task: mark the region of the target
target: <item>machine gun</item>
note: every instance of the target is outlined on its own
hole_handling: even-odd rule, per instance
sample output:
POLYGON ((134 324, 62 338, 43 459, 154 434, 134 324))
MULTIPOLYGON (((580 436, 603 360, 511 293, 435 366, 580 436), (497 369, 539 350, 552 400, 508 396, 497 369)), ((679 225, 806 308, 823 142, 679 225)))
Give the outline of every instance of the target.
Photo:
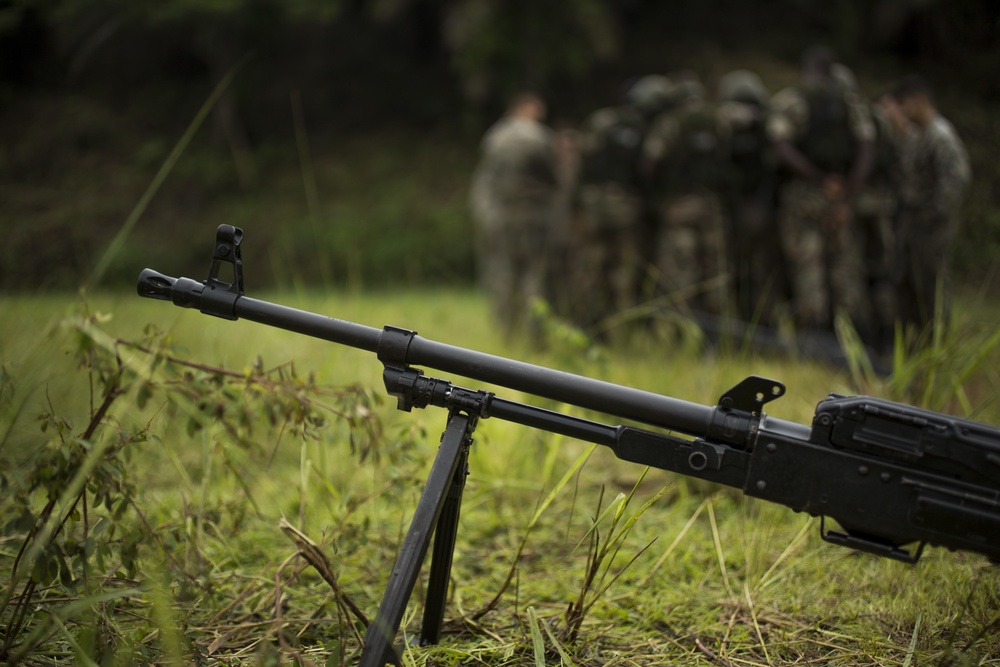
POLYGON ((831 395, 818 404, 811 427, 766 416, 763 406, 786 393, 783 383, 757 376, 748 377, 723 394, 715 406, 708 406, 424 339, 412 331, 390 326, 374 328, 245 297, 241 256, 242 230, 225 224, 218 228, 208 280, 169 277, 146 268, 138 278, 138 294, 230 320, 242 318, 376 353, 384 367, 384 385, 403 411, 432 406, 447 408, 448 415, 440 446, 375 619, 368 628, 360 664, 370 666, 399 661, 392 645, 433 536, 434 542, 421 633, 423 643, 436 643, 440 634, 473 433, 480 418, 500 419, 606 446, 620 459, 739 488, 746 494, 820 517, 821 537, 828 542, 911 563, 918 561, 925 544, 978 553, 1000 561, 1000 428, 872 397, 831 395), (492 392, 463 388, 423 373, 428 367, 648 426, 611 425, 501 398, 492 392))

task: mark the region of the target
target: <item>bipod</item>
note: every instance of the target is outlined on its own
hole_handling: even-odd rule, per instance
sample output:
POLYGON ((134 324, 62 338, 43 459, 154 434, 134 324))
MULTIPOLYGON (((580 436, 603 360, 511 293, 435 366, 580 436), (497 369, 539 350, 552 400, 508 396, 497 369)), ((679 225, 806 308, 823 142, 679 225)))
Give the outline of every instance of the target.
POLYGON ((449 407, 447 425, 408 531, 402 544, 377 613, 367 630, 359 667, 384 667, 385 663, 400 664, 400 656, 393 643, 433 536, 434 542, 419 643, 423 645, 438 643, 442 626, 457 534, 461 502, 468 470, 468 456, 474 430, 493 395, 484 391, 473 392, 455 387, 447 382, 424 377, 420 371, 408 368, 399 369, 387 363, 384 376, 389 393, 398 396, 400 409, 406 410, 431 404, 449 407))
MULTIPOLYGON (((386 363, 383 375, 387 391, 398 399, 400 410, 432 406, 448 408, 448 422, 416 510, 400 550, 375 619, 368 625, 359 667, 384 667, 385 663, 400 664, 400 655, 392 645, 433 536, 434 544, 419 643, 423 645, 436 643, 440 636, 457 532, 461 502, 468 470, 468 455, 473 433, 480 419, 495 418, 545 429, 562 435, 614 447, 621 427, 611 426, 496 397, 493 393, 459 387, 445 380, 425 376, 421 370, 386 363)), ((404 339, 415 335, 409 331, 386 327, 380 340, 379 357, 385 361, 391 356, 402 357, 407 346, 404 339)), ((670 437, 649 435, 655 439, 650 446, 659 453, 670 437)))

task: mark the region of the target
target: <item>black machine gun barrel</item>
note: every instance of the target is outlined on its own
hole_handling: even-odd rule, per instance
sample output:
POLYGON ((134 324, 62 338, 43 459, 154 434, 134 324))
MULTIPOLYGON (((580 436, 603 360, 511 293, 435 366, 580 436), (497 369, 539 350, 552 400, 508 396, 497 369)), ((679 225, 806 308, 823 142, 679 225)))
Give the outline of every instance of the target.
POLYGON ((403 365, 430 368, 627 419, 691 434, 707 434, 714 408, 665 396, 429 340, 402 329, 391 327, 378 329, 248 297, 238 298, 217 313, 208 309, 219 303, 214 292, 224 291, 187 278, 171 278, 147 269, 139 277, 139 293, 143 296, 173 301, 176 305, 193 308, 228 319, 245 319, 379 354, 381 358, 392 355, 403 365))
POLYGON ((926 543, 981 554, 1000 561, 1000 428, 879 398, 831 394, 819 402, 810 425, 768 417, 762 407, 786 393, 783 383, 758 376, 748 376, 723 394, 715 406, 709 406, 425 339, 412 331, 392 326, 374 328, 244 296, 241 251, 243 230, 223 224, 218 230, 208 280, 169 277, 146 268, 137 284, 139 294, 230 320, 245 319, 375 353, 384 367, 383 382, 402 410, 432 406, 449 408, 449 422, 438 457, 450 452, 428 479, 426 517, 419 509, 411 529, 414 551, 396 564, 408 572, 403 589, 388 591, 372 628, 380 648, 368 664, 392 658, 385 646, 394 634, 426 548, 428 530, 417 522, 436 523, 437 533, 450 535, 440 558, 448 563, 427 597, 424 637, 436 640, 461 497, 433 480, 438 477, 464 485, 466 450, 479 418, 498 418, 608 446, 621 459, 740 488, 746 494, 820 517, 823 540, 906 562, 917 562, 926 543), (483 390, 466 389, 424 374, 425 367, 622 419, 631 424, 607 424, 505 399, 483 390), (462 414, 460 432, 452 433, 453 416, 462 414), (441 511, 451 501, 453 511, 441 511))

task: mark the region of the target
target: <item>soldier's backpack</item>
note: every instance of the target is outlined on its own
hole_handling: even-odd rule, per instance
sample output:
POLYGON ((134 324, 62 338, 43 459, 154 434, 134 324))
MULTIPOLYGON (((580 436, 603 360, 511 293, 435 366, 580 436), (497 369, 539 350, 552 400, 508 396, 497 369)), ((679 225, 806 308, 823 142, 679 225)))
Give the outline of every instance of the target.
POLYGON ((581 130, 581 170, 580 179, 582 183, 601 183, 610 181, 633 187, 637 182, 637 167, 646 130, 646 123, 641 113, 634 108, 623 106, 602 109, 595 112, 588 118, 581 130))
POLYGON ((762 116, 746 123, 740 123, 733 126, 728 141, 728 155, 732 168, 732 185, 736 193, 746 195, 759 192, 771 179, 772 167, 769 158, 771 144, 767 136, 764 118, 762 116))
POLYGON ((797 143, 797 147, 812 163, 825 172, 830 173, 846 174, 850 170, 858 150, 858 142, 852 128, 844 89, 836 84, 807 89, 803 91, 808 107, 808 125, 797 143))
POLYGON ((705 105, 701 107, 677 111, 678 136, 675 144, 660 169, 659 182, 664 191, 670 194, 680 194, 701 191, 721 192, 730 186, 731 175, 723 144, 719 135, 718 120, 713 106, 705 105))

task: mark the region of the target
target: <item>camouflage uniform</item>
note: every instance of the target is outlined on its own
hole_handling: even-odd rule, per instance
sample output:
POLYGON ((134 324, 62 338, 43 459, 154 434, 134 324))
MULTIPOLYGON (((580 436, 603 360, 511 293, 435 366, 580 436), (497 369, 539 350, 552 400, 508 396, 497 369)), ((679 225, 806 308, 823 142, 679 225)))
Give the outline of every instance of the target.
POLYGON ((959 226, 958 211, 971 176, 970 166, 965 148, 950 122, 938 115, 927 127, 918 130, 906 158, 902 191, 902 205, 896 231, 897 240, 899 312, 901 321, 923 327, 931 323, 935 314, 936 292, 940 288, 944 300, 941 305, 944 316, 949 315, 949 265, 951 248, 959 226))
POLYGON ((689 102, 681 108, 662 115, 654 122, 644 143, 643 158, 652 179, 652 191, 660 214, 654 261, 656 292, 700 312, 718 314, 723 312, 729 299, 725 242, 726 224, 721 192, 727 187, 728 167, 722 155, 719 120, 715 107, 699 102, 689 102))
POLYGON ((745 70, 736 70, 725 75, 720 81, 718 89, 718 112, 724 157, 731 167, 731 178, 725 196, 730 270, 737 312, 744 320, 776 324, 775 307, 787 291, 784 275, 784 262, 774 213, 777 178, 774 155, 765 131, 768 103, 768 93, 757 75, 745 70))
POLYGON ((532 301, 544 297, 546 290, 546 257, 551 237, 559 216, 559 193, 556 160, 552 132, 540 123, 522 118, 504 117, 488 130, 482 142, 482 157, 473 176, 470 194, 470 206, 475 224, 478 278, 489 294, 497 321, 511 331, 531 321, 532 301))
MULTIPOLYGON (((846 312, 860 329, 870 328, 872 316, 864 278, 863 247, 854 220, 831 230, 829 222, 836 203, 823 191, 823 185, 793 174, 783 186, 779 194, 778 226, 789 269, 794 314, 798 324, 807 328, 831 328, 834 309, 846 312)), ((834 82, 810 87, 784 89, 773 97, 767 125, 768 135, 773 142, 788 141, 825 174, 838 174, 846 178, 855 158, 860 142, 874 140, 874 127, 869 108, 858 94, 834 82)))
POLYGON ((629 106, 602 108, 590 115, 581 128, 580 141, 581 163, 580 182, 575 198, 574 267, 572 319, 585 327, 595 324, 605 317, 632 305, 637 271, 638 231, 641 209, 640 197, 637 188, 636 170, 646 122, 639 110, 629 106))
MULTIPOLYGON (((888 352, 893 345, 896 311, 896 295, 893 283, 894 261, 893 223, 899 208, 899 193, 901 181, 901 166, 899 148, 892 123, 885 110, 877 105, 869 105, 874 131, 874 144, 872 168, 854 203, 855 224, 864 258, 865 284, 867 286, 871 316, 866 341, 880 352, 888 352)), ((836 63, 831 66, 831 75, 843 88, 855 92, 859 89, 853 72, 842 64, 836 63)))
POLYGON ((893 226, 899 207, 899 193, 901 185, 901 165, 900 150, 890 122, 881 109, 874 106, 871 110, 875 131, 873 168, 869 177, 856 198, 854 210, 864 252, 865 276, 872 312, 872 342, 879 350, 886 351, 891 347, 894 335, 894 324, 897 312, 896 291, 894 284, 895 247, 893 226))
POLYGON ((639 255, 644 212, 638 170, 642 144, 650 119, 668 103, 672 84, 665 76, 650 75, 641 78, 628 88, 622 104, 597 110, 588 117, 580 128, 578 146, 580 167, 576 187, 572 197, 574 215, 570 232, 571 262, 563 276, 565 287, 560 294, 566 316, 588 329, 614 313, 622 311, 635 303, 640 262, 639 255))

